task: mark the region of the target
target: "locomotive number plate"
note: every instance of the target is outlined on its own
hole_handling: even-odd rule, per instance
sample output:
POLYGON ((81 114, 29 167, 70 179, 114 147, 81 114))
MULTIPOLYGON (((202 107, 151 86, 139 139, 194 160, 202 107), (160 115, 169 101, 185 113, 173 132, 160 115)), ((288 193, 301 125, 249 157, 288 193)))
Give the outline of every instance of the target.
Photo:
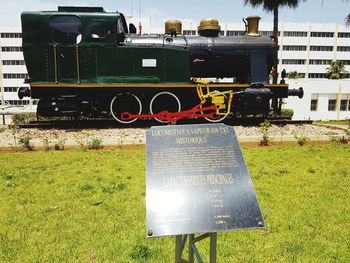
POLYGON ((142 59, 142 67, 157 67, 157 60, 155 59, 142 59))

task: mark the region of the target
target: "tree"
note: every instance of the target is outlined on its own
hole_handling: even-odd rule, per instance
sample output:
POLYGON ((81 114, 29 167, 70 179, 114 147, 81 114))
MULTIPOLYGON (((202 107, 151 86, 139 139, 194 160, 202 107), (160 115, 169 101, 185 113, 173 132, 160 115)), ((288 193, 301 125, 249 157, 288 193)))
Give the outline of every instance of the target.
POLYGON ((262 5, 263 9, 269 12, 273 12, 274 19, 273 26, 273 34, 275 41, 274 57, 273 62, 273 70, 275 71, 273 75, 273 83, 276 84, 278 76, 277 72, 278 62, 278 11, 279 7, 287 6, 289 7, 296 8, 301 0, 244 0, 245 5, 249 4, 253 7, 257 7, 262 5))
POLYGON ((296 71, 292 71, 287 74, 287 78, 292 79, 298 79, 303 77, 304 76, 300 73, 296 71))
POLYGON ((326 77, 329 79, 338 79, 345 78, 345 74, 348 72, 345 70, 345 66, 343 62, 338 60, 333 60, 328 68, 326 68, 327 70, 326 77))
MULTIPOLYGON (((345 21, 346 19, 346 23, 349 27, 350 25, 350 13, 346 16, 345 21)), ((349 2, 349 0, 346 0, 346 2, 349 2)))

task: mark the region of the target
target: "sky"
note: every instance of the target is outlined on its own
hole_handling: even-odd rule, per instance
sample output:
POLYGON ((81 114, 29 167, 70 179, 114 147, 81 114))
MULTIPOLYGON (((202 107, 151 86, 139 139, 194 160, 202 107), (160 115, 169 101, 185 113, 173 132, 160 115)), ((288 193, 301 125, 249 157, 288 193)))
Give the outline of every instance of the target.
MULTIPOLYGON (((220 22, 241 22, 243 18, 252 15, 258 15, 262 17, 262 21, 272 21, 273 17, 272 13, 263 11, 261 7, 253 8, 244 5, 244 0, 178 0, 174 1, 160 0, 101 0, 99 1, 85 0, 0 0, 0 25, 20 25, 20 13, 23 11, 44 11, 57 10, 57 6, 71 5, 78 6, 101 6, 107 11, 119 11, 127 15, 139 16, 139 2, 140 4, 142 17, 151 17, 151 22, 152 26, 161 26, 166 19, 192 19, 195 21, 199 21, 204 18, 209 17, 217 18, 220 22)), ((309 22, 332 23, 345 24, 345 18, 350 11, 350 1, 342 0, 301 0, 298 9, 284 8, 280 9, 280 20, 287 22, 309 22)))

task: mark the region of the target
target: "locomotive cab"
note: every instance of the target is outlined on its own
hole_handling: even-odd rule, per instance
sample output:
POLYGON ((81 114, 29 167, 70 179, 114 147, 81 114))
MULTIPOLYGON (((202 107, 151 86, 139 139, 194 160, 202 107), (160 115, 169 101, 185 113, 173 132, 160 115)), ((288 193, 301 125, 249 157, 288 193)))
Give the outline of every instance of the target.
POLYGON ((128 32, 124 16, 119 13, 105 13, 103 9, 71 7, 60 7, 58 12, 22 12, 23 43, 23 51, 31 83, 39 82, 42 83, 79 83, 94 80, 96 83, 96 68, 97 58, 99 51, 109 47, 114 47, 119 43, 124 41, 125 35, 128 32), (90 12, 95 12, 92 17, 90 12))

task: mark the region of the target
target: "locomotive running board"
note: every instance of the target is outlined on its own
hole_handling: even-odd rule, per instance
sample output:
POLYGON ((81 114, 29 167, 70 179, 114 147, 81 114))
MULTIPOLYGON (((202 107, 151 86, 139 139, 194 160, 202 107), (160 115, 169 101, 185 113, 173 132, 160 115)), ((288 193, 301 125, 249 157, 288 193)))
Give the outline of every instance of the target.
MULTIPOLYGON (((54 83, 36 83, 34 84, 30 84, 31 87, 36 88, 45 88, 49 87, 56 88, 194 88, 194 90, 197 86, 197 84, 163 84, 149 83, 145 84, 131 83, 108 83, 90 84, 84 83, 80 84, 54 83)), ((248 88, 253 84, 218 84, 206 84, 211 88, 225 88, 230 89, 248 88)), ((263 84, 264 87, 269 88, 288 88, 288 84, 263 84)))

